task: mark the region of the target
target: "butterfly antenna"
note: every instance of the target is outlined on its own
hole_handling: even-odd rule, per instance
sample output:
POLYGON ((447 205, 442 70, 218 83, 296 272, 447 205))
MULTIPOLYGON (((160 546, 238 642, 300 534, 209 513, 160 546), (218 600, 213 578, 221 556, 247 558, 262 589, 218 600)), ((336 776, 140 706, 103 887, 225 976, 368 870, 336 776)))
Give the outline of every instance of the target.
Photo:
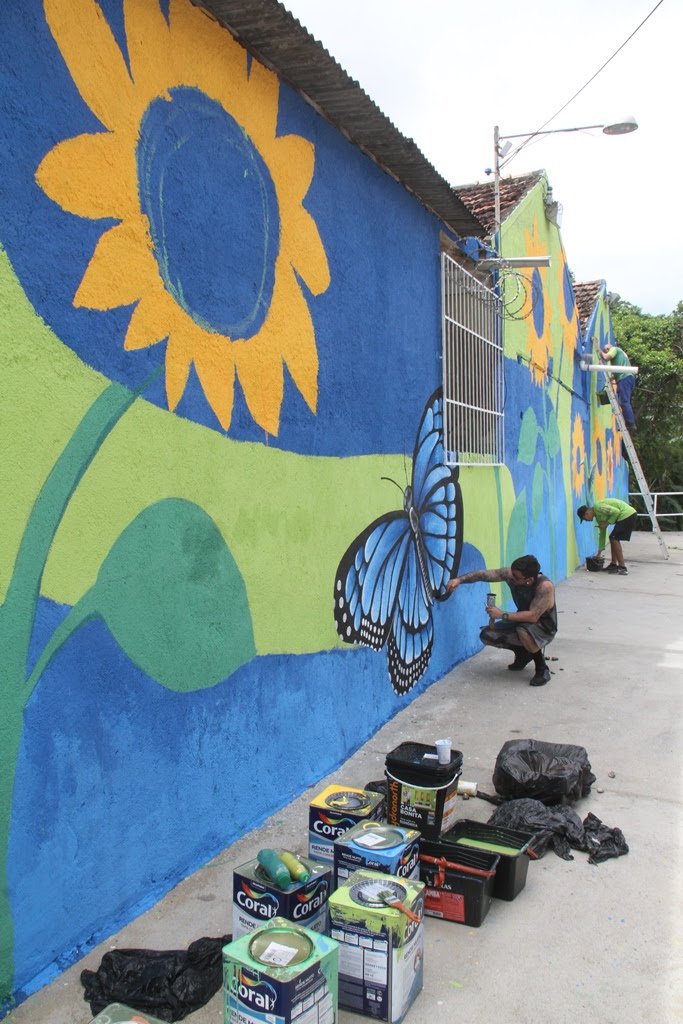
POLYGON ((384 480, 393 483, 400 490, 401 494, 404 494, 404 490, 396 481, 391 478, 385 477, 384 476, 379 479, 384 480))

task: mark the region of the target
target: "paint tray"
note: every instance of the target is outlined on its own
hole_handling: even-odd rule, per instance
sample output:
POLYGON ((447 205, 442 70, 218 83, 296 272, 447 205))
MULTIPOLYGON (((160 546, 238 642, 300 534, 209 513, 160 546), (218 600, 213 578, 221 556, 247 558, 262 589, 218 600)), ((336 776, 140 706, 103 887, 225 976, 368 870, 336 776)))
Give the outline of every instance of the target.
POLYGON ((420 846, 420 879, 425 885, 425 915, 479 928, 490 908, 497 869, 500 860, 499 855, 445 843, 441 838, 437 841, 422 840, 420 846))
POLYGON ((456 822, 454 826, 441 837, 443 842, 457 847, 497 854, 500 859, 493 888, 493 897, 509 901, 513 900, 526 884, 529 861, 527 849, 535 833, 462 819, 456 822))

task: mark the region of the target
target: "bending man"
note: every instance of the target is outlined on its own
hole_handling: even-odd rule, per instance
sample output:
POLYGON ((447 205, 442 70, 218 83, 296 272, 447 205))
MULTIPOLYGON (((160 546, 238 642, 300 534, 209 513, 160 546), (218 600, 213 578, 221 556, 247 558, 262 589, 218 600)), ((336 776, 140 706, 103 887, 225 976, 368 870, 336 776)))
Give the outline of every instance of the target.
POLYGON ((599 531, 597 556, 601 555, 606 545, 606 531, 609 526, 614 525, 609 538, 611 556, 611 561, 602 571, 613 574, 626 575, 628 571, 624 559, 622 541, 630 541, 631 535, 637 524, 637 511, 622 499, 606 498, 595 502, 591 507, 582 504, 577 510, 577 516, 582 521, 595 521, 599 531))
POLYGON ((536 671, 529 684, 533 686, 543 686, 550 680, 550 673, 544 657, 544 648, 554 637, 557 631, 557 612, 555 602, 555 590, 551 581, 540 572, 540 564, 534 555, 525 555, 512 562, 511 566, 488 570, 478 570, 451 579, 447 586, 448 594, 452 593, 459 585, 477 582, 506 582, 518 611, 507 613, 496 606, 486 607, 486 612, 496 623, 481 630, 480 638, 484 644, 515 651, 515 660, 507 667, 513 671, 520 671, 533 660, 536 671))

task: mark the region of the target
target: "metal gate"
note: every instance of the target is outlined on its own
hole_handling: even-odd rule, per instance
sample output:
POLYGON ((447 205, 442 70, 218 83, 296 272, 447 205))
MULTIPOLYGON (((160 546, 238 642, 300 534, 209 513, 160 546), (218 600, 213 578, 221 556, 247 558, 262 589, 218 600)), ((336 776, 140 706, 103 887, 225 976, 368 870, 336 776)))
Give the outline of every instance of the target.
POLYGON ((444 412, 444 446, 446 463, 450 465, 504 465, 504 366, 502 336, 501 304, 497 294, 465 270, 444 251, 442 255, 442 340, 444 412))

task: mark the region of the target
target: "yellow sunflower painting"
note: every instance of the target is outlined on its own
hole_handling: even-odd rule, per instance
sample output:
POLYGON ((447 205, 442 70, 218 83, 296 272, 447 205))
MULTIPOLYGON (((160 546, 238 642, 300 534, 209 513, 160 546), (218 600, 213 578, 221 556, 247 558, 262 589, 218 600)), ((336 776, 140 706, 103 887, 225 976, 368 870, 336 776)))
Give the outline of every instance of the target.
POLYGON ((577 412, 574 417, 571 445, 571 461, 572 487, 575 495, 579 498, 582 494, 585 482, 585 465, 586 459, 584 430, 580 415, 577 412))
POLYGON ((318 392, 318 357, 314 327, 304 288, 314 296, 324 293, 330 281, 327 259, 316 223, 303 204, 314 174, 314 151, 311 142, 294 134, 278 136, 279 85, 277 77, 249 56, 230 34, 188 0, 170 0, 167 20, 155 0, 122 0, 127 54, 123 54, 96 0, 43 0, 46 20, 78 91, 104 130, 65 139, 48 152, 35 173, 40 188, 66 211, 91 220, 108 219, 73 299, 74 305, 102 311, 133 306, 123 345, 130 352, 165 342, 165 380, 168 409, 175 410, 184 393, 192 365, 210 407, 225 431, 230 427, 237 378, 252 418, 269 434, 279 433, 285 365, 312 413, 316 411, 318 392))
POLYGON ((608 495, 613 493, 614 485, 615 463, 615 450, 614 437, 610 436, 606 442, 606 471, 607 491, 608 495))
POLYGON ((593 418, 592 435, 592 442, 594 473, 592 482, 594 497, 599 500, 607 496, 607 469, 606 430, 599 416, 595 414, 593 418))

